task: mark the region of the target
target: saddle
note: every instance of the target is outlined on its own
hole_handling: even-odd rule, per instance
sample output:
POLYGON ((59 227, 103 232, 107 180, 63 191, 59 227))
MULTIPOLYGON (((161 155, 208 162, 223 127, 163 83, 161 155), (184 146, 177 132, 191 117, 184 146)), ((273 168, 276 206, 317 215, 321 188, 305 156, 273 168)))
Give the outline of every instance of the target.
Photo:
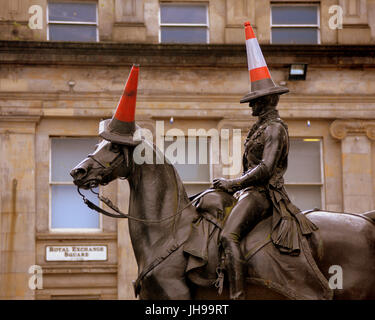
MULTIPOLYGON (((247 262, 247 281, 259 285, 265 286, 291 299, 332 299, 333 293, 329 287, 327 280, 320 271, 313 259, 309 245, 305 238, 299 230, 300 252, 299 256, 281 253, 272 242, 271 236, 272 224, 272 215, 257 224, 242 241, 240 245, 243 255, 247 262)), ((185 271, 188 278, 198 286, 208 287, 217 286, 219 282, 223 283, 219 273, 224 265, 220 247, 220 233, 232 209, 236 203, 236 199, 231 195, 223 191, 212 189, 204 191, 205 194, 200 196, 195 205, 199 214, 193 222, 190 235, 183 248, 188 261, 185 271)))

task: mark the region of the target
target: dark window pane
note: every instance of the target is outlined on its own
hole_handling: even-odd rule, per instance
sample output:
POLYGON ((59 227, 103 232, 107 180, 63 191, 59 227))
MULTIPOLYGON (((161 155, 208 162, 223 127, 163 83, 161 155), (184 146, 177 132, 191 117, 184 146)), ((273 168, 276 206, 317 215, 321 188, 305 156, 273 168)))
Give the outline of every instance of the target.
POLYGON ((275 44, 318 44, 318 28, 272 28, 272 43, 275 44))
POLYGON ((272 24, 318 24, 318 13, 317 6, 272 6, 272 24))
MULTIPOLYGON (((77 188, 72 185, 53 185, 51 189, 51 228, 99 228, 99 215, 95 212, 87 207, 77 192, 77 188)), ((86 197, 92 202, 99 206, 97 197, 92 192, 84 192, 86 197)), ((98 192, 97 188, 95 191, 98 192)))
POLYGON ((96 3, 48 3, 48 15, 50 21, 65 21, 86 22, 96 22, 96 3))
POLYGON ((74 41, 93 42, 97 42, 96 30, 96 26, 82 25, 59 25, 49 24, 49 40, 56 41, 74 41))
POLYGON ((301 210, 307 210, 311 209, 318 208, 322 209, 321 186, 289 186, 287 185, 285 186, 291 201, 301 210))
POLYGON ((161 42, 166 43, 207 43, 207 28, 201 27, 161 27, 161 42))
POLYGON ((176 5, 161 5, 161 23, 184 23, 207 24, 207 9, 205 5, 190 5, 186 6, 176 5))

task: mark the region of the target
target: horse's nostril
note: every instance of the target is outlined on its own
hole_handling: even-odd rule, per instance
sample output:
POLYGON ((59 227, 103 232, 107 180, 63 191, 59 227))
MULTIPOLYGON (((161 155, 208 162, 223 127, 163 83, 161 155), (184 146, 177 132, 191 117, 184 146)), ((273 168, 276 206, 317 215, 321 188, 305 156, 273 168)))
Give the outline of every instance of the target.
POLYGON ((87 173, 86 169, 82 168, 76 168, 78 169, 73 169, 71 172, 72 177, 76 179, 84 177, 87 173))

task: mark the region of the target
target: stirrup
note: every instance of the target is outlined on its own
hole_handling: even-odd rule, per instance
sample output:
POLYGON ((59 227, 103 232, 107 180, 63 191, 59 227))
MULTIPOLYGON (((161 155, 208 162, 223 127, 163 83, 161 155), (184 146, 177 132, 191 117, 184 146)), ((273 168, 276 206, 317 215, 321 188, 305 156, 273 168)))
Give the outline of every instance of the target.
POLYGON ((214 283, 215 286, 218 290, 218 294, 221 295, 223 290, 224 283, 224 279, 225 261, 225 254, 222 252, 221 251, 220 258, 220 262, 216 269, 217 278, 215 282, 214 283))
POLYGON ((215 282, 214 281, 215 288, 219 289, 218 290, 218 294, 221 295, 223 290, 224 280, 224 275, 223 268, 221 268, 220 266, 216 268, 217 278, 215 282))

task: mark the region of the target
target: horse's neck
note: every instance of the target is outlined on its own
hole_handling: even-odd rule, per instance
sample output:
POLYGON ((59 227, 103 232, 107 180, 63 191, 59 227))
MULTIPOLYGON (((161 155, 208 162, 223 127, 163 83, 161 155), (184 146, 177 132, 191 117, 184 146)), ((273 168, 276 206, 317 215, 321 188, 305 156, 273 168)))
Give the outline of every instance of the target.
MULTIPOLYGON (((168 164, 143 164, 135 167, 132 175, 129 179, 130 189, 131 189, 129 213, 134 217, 147 220, 160 220, 172 216, 187 205, 188 201, 185 190, 172 165, 168 164)), ((181 233, 181 223, 180 214, 175 217, 159 223, 146 223, 134 221, 129 221, 129 226, 133 247, 138 263, 145 260, 162 246, 167 246, 175 240, 181 233)), ((189 221, 189 216, 182 219, 189 221)), ((191 228, 188 222, 187 227, 191 228)))

